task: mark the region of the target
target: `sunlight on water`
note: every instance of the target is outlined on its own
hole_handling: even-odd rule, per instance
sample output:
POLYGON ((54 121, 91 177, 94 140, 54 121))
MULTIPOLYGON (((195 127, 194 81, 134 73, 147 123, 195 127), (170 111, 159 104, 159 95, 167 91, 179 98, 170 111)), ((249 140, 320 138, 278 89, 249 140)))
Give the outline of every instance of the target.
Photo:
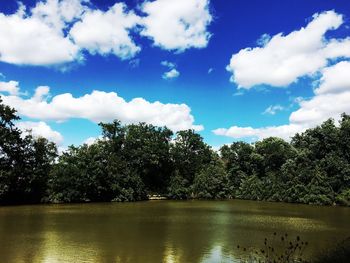
POLYGON ((167 246, 164 253, 164 257, 163 262, 166 263, 173 263, 182 262, 180 261, 181 257, 181 252, 179 251, 175 252, 173 248, 169 246, 167 246))
POLYGON ((47 263, 76 262, 163 262, 167 263, 188 262, 208 263, 213 262, 238 262, 238 258, 246 258, 248 253, 236 248, 238 244, 250 251, 261 248, 265 237, 269 238, 275 232, 282 234, 287 233, 291 236, 299 235, 311 244, 306 253, 308 257, 316 255, 323 249, 350 235, 350 209, 339 207, 323 207, 233 200, 217 202, 211 201, 190 201, 182 202, 168 201, 129 203, 107 203, 99 204, 32 206, 0 207, 0 262, 43 262, 47 263))
POLYGON ((223 250, 222 246, 217 245, 212 248, 209 254, 210 255, 205 255, 201 263, 206 263, 219 262, 226 263, 237 262, 237 260, 234 260, 233 257, 224 253, 223 254, 223 250))

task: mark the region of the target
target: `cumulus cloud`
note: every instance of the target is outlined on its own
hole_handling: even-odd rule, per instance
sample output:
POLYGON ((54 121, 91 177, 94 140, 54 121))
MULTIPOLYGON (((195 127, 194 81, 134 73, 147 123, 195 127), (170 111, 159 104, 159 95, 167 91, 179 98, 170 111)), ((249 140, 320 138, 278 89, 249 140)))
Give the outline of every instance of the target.
POLYGON ((303 76, 310 76, 326 66, 329 59, 333 59, 341 57, 350 57, 350 38, 342 39, 327 39, 325 35, 328 31, 338 29, 343 23, 343 16, 333 11, 329 11, 313 15, 312 19, 307 26, 286 35, 280 33, 271 37, 266 34, 262 36, 258 42, 262 46, 242 49, 231 57, 230 63, 227 67, 228 71, 232 72, 231 81, 237 83, 239 87, 249 89, 255 85, 264 84, 275 86, 286 86, 296 81, 303 76))
POLYGON ((61 64, 83 60, 85 51, 94 54, 107 55, 112 54, 122 59, 129 59, 135 56, 142 48, 134 42, 131 36, 131 32, 139 33, 153 39, 156 45, 166 49, 182 51, 188 48, 201 48, 206 46, 210 37, 207 27, 212 19, 208 7, 208 0, 184 0, 174 1, 168 0, 146 1, 142 6, 143 17, 136 15, 132 10, 128 10, 124 3, 117 3, 106 10, 100 10, 93 7, 88 0, 39 0, 36 5, 28 9, 23 4, 19 4, 18 10, 12 14, 0 13, 0 61, 8 63, 23 65, 36 65, 45 66, 61 64))
POLYGON ((70 35, 76 44, 81 48, 87 49, 90 53, 95 54, 97 53, 103 55, 112 53, 117 56, 123 59, 133 58, 141 49, 135 44, 131 38, 129 33, 139 22, 140 18, 132 12, 127 11, 126 5, 122 3, 117 3, 105 12, 98 10, 89 10, 83 14, 80 21, 74 24, 74 25, 70 31, 70 35))
POLYGON ((294 123, 309 123, 310 125, 314 125, 330 117, 337 119, 342 112, 350 113, 350 83, 349 78, 350 62, 346 61, 342 61, 332 66, 323 69, 319 87, 314 90, 315 95, 312 99, 300 101, 300 108, 290 115, 290 121, 294 123))
POLYGON ((213 130, 214 134, 223 136, 230 137, 237 139, 248 138, 254 138, 260 140, 271 136, 278 137, 282 138, 286 140, 290 140, 290 137, 294 135, 295 133, 303 131, 307 128, 306 126, 291 124, 276 126, 271 126, 260 128, 245 127, 233 126, 227 129, 225 128, 221 128, 213 130))
POLYGON ((172 69, 169 71, 165 72, 162 76, 163 79, 172 79, 176 78, 180 75, 179 71, 176 70, 176 69, 172 69))
MULTIPOLYGON (((54 29, 59 32, 68 27, 70 23, 79 18, 80 18, 84 11, 88 10, 88 7, 84 5, 85 2, 89 2, 89 0, 47 0, 45 1, 39 1, 34 8, 32 8, 30 12, 34 18, 36 18, 50 27, 54 29)), ((23 10, 24 6, 21 6, 19 10, 23 10)))
POLYGON ((169 70, 164 73, 163 72, 162 78, 166 80, 171 79, 173 79, 179 77, 180 73, 176 68, 176 64, 172 62, 166 61, 162 61, 161 64, 162 65, 166 67, 168 67, 169 70))
POLYGON ((176 66, 176 64, 172 62, 166 61, 161 61, 161 65, 165 66, 169 68, 175 68, 176 66))
POLYGON ((142 18, 143 30, 142 28, 141 35, 151 38, 155 45, 167 50, 183 51, 189 48, 202 48, 206 47, 211 36, 211 35, 206 29, 213 19, 209 11, 209 0, 179 0, 175 1, 171 0, 157 0, 143 3, 141 10, 147 15, 142 18))
POLYGON ((349 89, 350 85, 350 80, 349 76, 350 72, 350 63, 346 61, 342 61, 331 67, 326 68, 322 70, 322 76, 320 82, 320 86, 314 92, 318 95, 330 93, 340 93, 349 89))
POLYGON ((11 95, 17 95, 19 91, 19 83, 17 81, 1 82, 0 80, 0 92, 5 92, 11 95))
POLYGON ((63 141, 63 137, 59 132, 55 131, 48 125, 44 122, 40 121, 40 122, 23 121, 17 123, 16 126, 20 129, 26 134, 31 134, 35 137, 43 137, 49 140, 50 141, 54 142, 58 145, 61 145, 63 141))
POLYGON ((86 50, 92 54, 98 54, 102 55, 113 54, 122 59, 127 59, 133 57, 141 49, 134 43, 129 34, 130 30, 136 27, 140 18, 133 13, 128 11, 124 3, 117 3, 105 12, 97 9, 92 9, 86 4, 88 0, 48 0, 39 2, 27 12, 25 6, 21 5, 16 13, 10 15, 0 14, 0 38, 2 39, 0 43, 0 61, 14 64, 37 65, 48 65, 61 64, 75 61, 79 61, 83 59, 82 53, 86 50))
POLYGON ((95 143, 98 139, 99 139, 101 138, 94 137, 90 137, 86 139, 83 143, 84 144, 91 145, 95 143))
POLYGON ((264 114, 274 115, 279 111, 281 111, 285 109, 283 106, 279 105, 270 105, 268 108, 267 107, 263 113, 264 114))
MULTIPOLYGON (((45 3, 39 2, 31 11, 28 16, 24 6, 20 6, 16 13, 10 15, 0 14, 0 61, 15 64, 40 65, 46 65, 57 64, 74 61, 79 57, 79 49, 68 37, 64 35, 63 30, 66 22, 69 22, 68 17, 59 15, 59 9, 55 3, 58 4, 58 0, 52 0, 45 3), (49 19, 53 16, 48 14, 51 12, 58 12, 53 19, 49 19), (55 7, 54 11, 49 9, 55 7)), ((65 0, 64 3, 69 1, 65 0)))
POLYGON ((212 131, 214 134, 219 135, 226 136, 238 139, 241 138, 253 137, 257 139, 262 139, 271 136, 277 136, 289 140, 295 133, 304 131, 308 128, 314 127, 320 124, 329 118, 337 120, 343 112, 350 114, 350 82, 348 77, 350 70, 350 61, 343 61, 328 67, 322 70, 322 75, 318 87, 314 90, 315 96, 308 100, 298 100, 299 105, 299 109, 291 113, 289 120, 289 124, 278 126, 273 126, 258 128, 233 126, 229 128, 220 128, 212 131))
POLYGON ((169 103, 165 104, 158 101, 150 102, 142 98, 135 98, 130 101, 126 101, 115 92, 94 91, 90 94, 86 94, 80 97, 74 97, 69 93, 60 94, 48 99, 49 89, 46 85, 37 88, 35 94, 30 98, 23 98, 22 96, 8 95, 10 96, 2 95, 4 103, 17 109, 18 113, 23 116, 33 119, 63 121, 73 118, 78 118, 87 119, 97 123, 100 122, 106 122, 118 119, 125 123, 133 123, 144 122, 158 126, 166 126, 175 131, 187 129, 203 130, 203 125, 194 125, 194 118, 191 114, 191 109, 185 104, 173 104, 169 103))
POLYGON ((307 123, 312 126, 314 126, 327 119, 327 118, 331 118, 338 119, 340 114, 344 112, 350 113, 350 88, 348 85, 348 91, 340 93, 327 94, 317 95, 311 99, 300 103, 300 108, 296 111, 291 114, 289 118, 291 122, 296 123, 307 123))

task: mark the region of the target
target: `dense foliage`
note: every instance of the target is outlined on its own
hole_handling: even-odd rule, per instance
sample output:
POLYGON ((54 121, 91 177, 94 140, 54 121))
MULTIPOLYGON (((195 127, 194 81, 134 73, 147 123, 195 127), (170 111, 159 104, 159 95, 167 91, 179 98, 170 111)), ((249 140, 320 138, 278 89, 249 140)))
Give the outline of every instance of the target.
POLYGON ((200 135, 191 130, 180 131, 175 134, 166 127, 158 127, 144 123, 127 125, 122 125, 118 120, 111 123, 101 123, 102 137, 91 145, 71 146, 58 157, 55 144, 41 138, 34 138, 28 133, 21 132, 15 124, 19 119, 15 110, 2 104, 0 99, 0 203, 70 202, 105 201, 132 201, 148 199, 148 195, 159 194, 175 199, 186 199, 191 198, 214 199, 234 198, 305 203, 350 205, 350 115, 343 114, 338 126, 330 119, 317 127, 295 135, 290 143, 278 138, 271 137, 255 143, 237 142, 222 147, 218 153, 205 143, 200 135))
POLYGON ((42 201, 47 194, 48 186, 48 176, 57 154, 56 146, 52 143, 42 138, 35 139, 29 134, 24 136, 14 123, 20 118, 15 114, 15 110, 2 104, 0 99, 0 201, 8 203, 36 203, 42 201))

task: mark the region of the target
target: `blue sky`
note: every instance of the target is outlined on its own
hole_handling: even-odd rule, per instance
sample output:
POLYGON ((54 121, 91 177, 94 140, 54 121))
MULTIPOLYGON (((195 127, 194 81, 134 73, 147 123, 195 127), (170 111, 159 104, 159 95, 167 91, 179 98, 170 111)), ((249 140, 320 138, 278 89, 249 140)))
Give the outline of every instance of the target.
POLYGON ((282 1, 260 0, 250 1, 190 0, 182 1, 161 0, 149 1, 75 0, 23 1, 21 6, 16 1, 0 1, 0 93, 6 103, 18 109, 22 118, 21 129, 31 128, 35 134, 42 135, 56 141, 62 147, 72 144, 79 144, 91 137, 99 136, 100 130, 96 123, 118 118, 127 123, 143 121, 158 125, 167 125, 175 131, 186 128, 195 128, 204 137, 206 142, 215 147, 237 140, 252 141, 270 136, 278 136, 287 139, 295 133, 317 125, 329 117, 337 118, 343 112, 350 112, 350 84, 348 79, 350 50, 350 3, 346 1, 310 1, 296 0, 282 1))

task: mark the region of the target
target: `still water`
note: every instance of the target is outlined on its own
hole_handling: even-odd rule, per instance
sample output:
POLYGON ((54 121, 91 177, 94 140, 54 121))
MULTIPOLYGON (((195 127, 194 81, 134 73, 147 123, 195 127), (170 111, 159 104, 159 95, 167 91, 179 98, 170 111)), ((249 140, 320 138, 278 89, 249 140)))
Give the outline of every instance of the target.
POLYGON ((350 236, 350 208, 338 207, 323 207, 289 204, 233 200, 234 201, 154 201, 130 203, 119 203, 44 205, 0 207, 0 262, 116 262, 218 262, 235 262, 246 255, 237 245, 245 247, 249 250, 262 247, 265 237, 270 238, 274 232, 281 234, 288 233, 290 237, 298 235, 310 244, 305 252, 307 257, 312 257, 328 246, 350 236))

